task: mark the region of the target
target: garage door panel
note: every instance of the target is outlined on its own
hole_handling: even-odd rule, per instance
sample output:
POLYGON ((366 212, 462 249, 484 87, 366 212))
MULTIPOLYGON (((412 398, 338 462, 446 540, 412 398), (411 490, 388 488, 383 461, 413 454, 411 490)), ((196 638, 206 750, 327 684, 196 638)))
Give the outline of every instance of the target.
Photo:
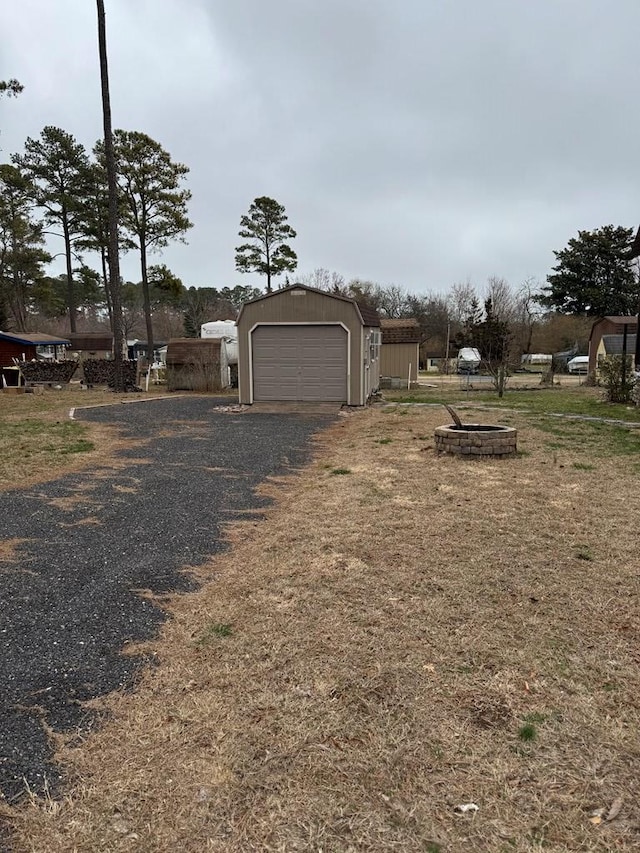
POLYGON ((347 401, 347 333, 343 327, 335 325, 291 325, 258 326, 252 333, 252 345, 254 401, 347 401))

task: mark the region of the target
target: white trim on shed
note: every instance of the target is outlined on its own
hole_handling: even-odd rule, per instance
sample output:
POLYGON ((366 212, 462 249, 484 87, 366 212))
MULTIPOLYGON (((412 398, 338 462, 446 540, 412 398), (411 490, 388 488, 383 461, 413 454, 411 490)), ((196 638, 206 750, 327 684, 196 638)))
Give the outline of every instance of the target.
POLYGON ((282 327, 329 326, 340 327, 346 332, 346 365, 345 388, 346 404, 351 405, 350 385, 351 373, 351 333, 348 327, 344 323, 337 321, 306 321, 302 322, 256 322, 249 330, 249 346, 248 351, 249 365, 250 401, 252 405, 255 399, 255 383, 253 357, 253 335, 256 329, 263 327, 270 327, 277 328, 282 327))

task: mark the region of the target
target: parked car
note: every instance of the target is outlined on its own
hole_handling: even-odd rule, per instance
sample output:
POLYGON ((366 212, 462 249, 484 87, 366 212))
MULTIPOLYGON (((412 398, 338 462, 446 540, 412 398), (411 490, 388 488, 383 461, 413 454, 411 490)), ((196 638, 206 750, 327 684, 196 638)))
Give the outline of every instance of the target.
POLYGON ((589 370, 589 356, 576 356, 567 362, 567 369, 570 374, 587 374, 589 370))
POLYGON ((477 374, 481 362, 481 358, 478 348, 466 347, 459 350, 457 361, 457 372, 460 374, 477 374))

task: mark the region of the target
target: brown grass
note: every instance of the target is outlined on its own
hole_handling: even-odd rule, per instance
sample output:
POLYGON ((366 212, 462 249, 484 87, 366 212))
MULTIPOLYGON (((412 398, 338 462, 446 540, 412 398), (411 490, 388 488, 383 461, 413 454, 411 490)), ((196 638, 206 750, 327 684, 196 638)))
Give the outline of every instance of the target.
POLYGON ((549 449, 549 437, 517 415, 509 421, 522 429, 519 445, 527 455, 507 460, 467 461, 433 455, 433 428, 447 417, 425 409, 391 413, 373 409, 343 419, 323 436, 316 462, 300 476, 270 487, 279 500, 264 522, 246 521, 229 530, 233 548, 196 571, 205 584, 198 593, 173 598, 162 636, 149 646, 159 665, 147 671, 134 695, 114 694, 97 704, 109 712, 109 720, 82 743, 72 742, 58 752, 71 777, 65 798, 58 802, 32 800, 10 813, 17 851, 538 851, 632 851, 640 844, 640 712, 636 475, 626 456, 594 460, 595 470, 576 469, 580 449, 549 449), (456 805, 474 802, 480 810, 459 815, 456 805), (338 467, 352 473, 332 477, 338 467))
POLYGON ((0 563, 15 563, 18 559, 18 548, 23 544, 29 541, 28 539, 14 538, 0 540, 0 563))

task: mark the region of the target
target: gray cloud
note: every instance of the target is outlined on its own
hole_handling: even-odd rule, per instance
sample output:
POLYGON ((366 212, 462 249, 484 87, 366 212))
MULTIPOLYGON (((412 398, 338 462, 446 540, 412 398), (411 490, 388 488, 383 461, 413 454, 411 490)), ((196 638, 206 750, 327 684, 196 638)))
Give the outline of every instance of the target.
MULTIPOLYGON (((443 289, 467 277, 480 284, 491 274, 503 275, 516 284, 529 275, 544 278, 553 262, 552 250, 561 248, 578 229, 640 222, 640 195, 633 167, 640 133, 633 96, 637 87, 640 7, 635 0, 541 0, 527 5, 506 0, 323 0, 244 0, 235 4, 224 0, 107 0, 114 117, 116 125, 148 132, 191 169, 193 230, 188 245, 169 248, 162 257, 187 284, 222 286, 252 279, 233 271, 239 218, 256 195, 269 194, 283 203, 299 236, 296 244, 302 272, 320 266, 417 290, 443 289)), ((18 76, 27 86, 20 99, 0 104, 3 158, 48 123, 62 126, 91 146, 101 127, 94 5, 80 0, 25 0, 7 12, 0 42, 0 76, 18 76)), ((125 260, 126 275, 136 277, 134 258, 125 260)))

